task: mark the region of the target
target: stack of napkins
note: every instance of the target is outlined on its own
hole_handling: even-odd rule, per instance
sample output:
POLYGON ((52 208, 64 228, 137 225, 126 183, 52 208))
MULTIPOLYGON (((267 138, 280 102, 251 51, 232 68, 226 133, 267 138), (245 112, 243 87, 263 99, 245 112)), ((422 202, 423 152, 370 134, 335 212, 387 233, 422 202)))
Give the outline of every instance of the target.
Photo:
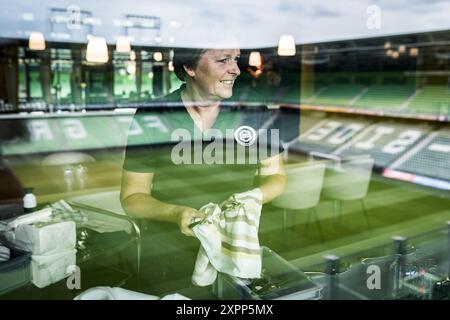
POLYGON ((6 233, 7 238, 15 247, 26 251, 31 252, 32 283, 41 289, 70 275, 69 271, 71 266, 76 265, 76 224, 72 221, 55 222, 50 219, 52 209, 48 208, 42 210, 16 219, 8 223, 9 229, 6 233))
POLYGON ((44 255, 61 250, 74 249, 76 242, 76 233, 75 222, 71 221, 65 221, 63 222, 36 222, 32 224, 22 224, 17 227, 14 232, 14 245, 20 249, 31 252, 34 255, 44 255))
POLYGON ((70 275, 71 266, 76 265, 76 250, 72 248, 73 249, 62 250, 44 255, 31 255, 31 261, 32 281, 38 288, 43 288, 53 283, 55 283, 65 278, 70 275))

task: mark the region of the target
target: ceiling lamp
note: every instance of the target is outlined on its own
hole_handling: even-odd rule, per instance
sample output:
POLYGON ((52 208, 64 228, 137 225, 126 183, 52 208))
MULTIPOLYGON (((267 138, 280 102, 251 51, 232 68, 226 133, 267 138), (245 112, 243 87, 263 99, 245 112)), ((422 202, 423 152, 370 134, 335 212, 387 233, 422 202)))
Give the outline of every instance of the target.
POLYGON ((29 43, 28 45, 29 49, 34 50, 45 50, 46 47, 45 40, 44 36, 42 32, 31 32, 29 36, 29 43))
POLYGON ((163 56, 161 52, 154 52, 153 57, 155 61, 159 62, 163 60, 163 56))
POLYGON ((410 56, 415 57, 417 57, 419 52, 419 49, 417 48, 410 48, 410 51, 409 52, 410 56))
POLYGON ((249 65, 251 66, 258 67, 262 65, 262 61, 260 52, 256 51, 252 51, 250 54, 249 59, 249 65))
POLYGON ((280 38, 278 46, 278 55, 281 56, 294 56, 296 53, 296 49, 294 37, 291 35, 282 35, 280 38))
POLYGON ((100 63, 104 63, 108 62, 109 57, 108 54, 108 50, 105 38, 101 37, 93 37, 93 36, 89 38, 89 39, 87 47, 86 60, 89 62, 100 63))
POLYGON ((118 36, 116 42, 116 51, 120 53, 127 53, 131 51, 131 44, 130 39, 126 36, 118 36))

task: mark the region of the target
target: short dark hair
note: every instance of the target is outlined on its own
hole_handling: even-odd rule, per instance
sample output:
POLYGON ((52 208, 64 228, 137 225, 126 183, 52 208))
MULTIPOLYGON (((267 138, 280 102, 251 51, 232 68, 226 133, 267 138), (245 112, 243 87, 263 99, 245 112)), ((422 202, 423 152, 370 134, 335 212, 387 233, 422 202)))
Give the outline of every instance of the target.
POLYGON ((207 49, 178 49, 174 50, 173 63, 174 71, 177 77, 182 81, 186 81, 186 72, 184 69, 184 65, 192 69, 196 68, 201 57, 203 53, 207 52, 207 49))

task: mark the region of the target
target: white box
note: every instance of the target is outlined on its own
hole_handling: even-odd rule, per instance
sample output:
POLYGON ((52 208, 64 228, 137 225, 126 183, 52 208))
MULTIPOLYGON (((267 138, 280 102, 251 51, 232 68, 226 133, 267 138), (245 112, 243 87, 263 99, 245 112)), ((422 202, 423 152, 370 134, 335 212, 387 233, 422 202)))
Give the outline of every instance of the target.
POLYGON ((38 287, 43 288, 49 285, 57 282, 65 278, 70 275, 73 268, 68 267, 76 265, 76 249, 70 249, 57 252, 57 253, 46 255, 32 255, 31 258, 32 283, 38 287))

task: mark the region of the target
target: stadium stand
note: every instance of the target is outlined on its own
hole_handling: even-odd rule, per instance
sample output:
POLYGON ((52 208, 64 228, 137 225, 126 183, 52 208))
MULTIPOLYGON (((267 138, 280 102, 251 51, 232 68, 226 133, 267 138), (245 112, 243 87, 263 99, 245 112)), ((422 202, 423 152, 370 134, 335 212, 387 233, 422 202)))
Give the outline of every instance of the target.
POLYGON ((367 92, 362 95, 354 104, 354 107, 357 107, 370 109, 389 110, 395 110, 399 109, 402 105, 414 92, 414 88, 410 85, 382 84, 384 85, 375 85, 369 88, 367 92))
POLYGON ((335 84, 327 87, 322 90, 319 94, 312 102, 313 104, 334 105, 347 106, 351 105, 352 100, 359 94, 360 94, 364 87, 359 85, 349 84, 335 84))
POLYGON ((425 176, 437 178, 450 181, 450 130, 443 129, 437 132, 437 134, 425 145, 415 152, 395 168, 399 170, 425 176))
POLYGON ((442 125, 426 123, 418 124, 405 121, 399 121, 371 118, 355 118, 332 116, 319 122, 314 126, 302 134, 298 142, 291 146, 290 151, 301 154, 308 155, 312 152, 319 152, 343 158, 361 155, 368 155, 375 160, 375 167, 379 172, 387 168, 420 176, 446 181, 450 181, 450 131, 442 125))
POLYGON ((450 115, 450 90, 448 87, 436 85, 427 85, 420 89, 416 97, 410 102, 408 106, 408 110, 412 112, 424 114, 435 114, 450 115))

